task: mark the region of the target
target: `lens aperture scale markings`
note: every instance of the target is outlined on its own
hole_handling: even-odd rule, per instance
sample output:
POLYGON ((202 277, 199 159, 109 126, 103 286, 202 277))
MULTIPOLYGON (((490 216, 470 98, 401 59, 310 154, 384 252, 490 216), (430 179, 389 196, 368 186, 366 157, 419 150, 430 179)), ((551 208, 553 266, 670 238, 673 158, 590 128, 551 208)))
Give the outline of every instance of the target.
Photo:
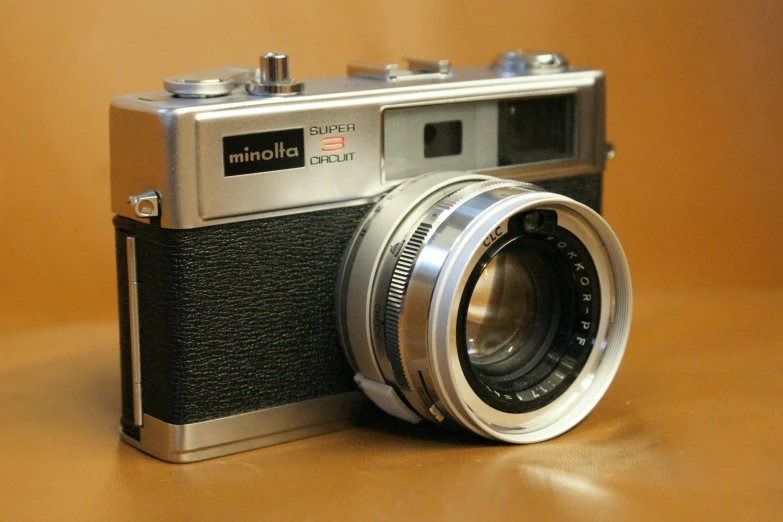
POLYGON ((555 370, 546 380, 535 387, 515 394, 520 401, 527 402, 541 397, 541 396, 550 392, 560 385, 565 380, 566 375, 559 370, 555 370))

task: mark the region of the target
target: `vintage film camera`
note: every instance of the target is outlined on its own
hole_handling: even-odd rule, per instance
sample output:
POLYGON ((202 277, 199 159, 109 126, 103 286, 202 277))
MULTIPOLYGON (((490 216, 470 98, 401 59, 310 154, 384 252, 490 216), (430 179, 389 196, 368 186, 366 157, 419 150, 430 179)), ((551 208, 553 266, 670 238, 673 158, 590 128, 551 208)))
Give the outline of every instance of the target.
POLYGON ((368 63, 350 64, 349 76, 300 82, 289 78, 287 55, 264 54, 259 69, 230 67, 165 79, 165 91, 117 97, 111 107, 111 178, 118 272, 122 389, 121 438, 151 455, 174 463, 199 460, 355 425, 368 414, 369 398, 387 412, 415 423, 423 419, 511 442, 534 442, 556 436, 577 424, 601 398, 618 368, 631 326, 631 287, 627 263, 616 237, 600 216, 602 173, 611 148, 604 139, 605 101, 603 72, 569 66, 559 53, 501 53, 491 66, 452 69, 448 61, 408 60, 408 67, 368 63))

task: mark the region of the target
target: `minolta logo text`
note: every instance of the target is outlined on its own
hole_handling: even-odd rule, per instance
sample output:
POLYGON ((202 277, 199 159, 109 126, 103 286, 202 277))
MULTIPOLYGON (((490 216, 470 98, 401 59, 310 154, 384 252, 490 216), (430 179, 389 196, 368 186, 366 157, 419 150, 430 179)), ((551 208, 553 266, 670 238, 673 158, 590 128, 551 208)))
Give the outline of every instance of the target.
POLYGON ((231 176, 282 170, 304 167, 304 134, 302 128, 268 132, 223 137, 224 172, 225 176, 231 176))
POLYGON ((283 142, 274 143, 274 150, 254 151, 250 152, 248 147, 244 148, 245 153, 233 154, 229 155, 229 163, 242 163, 252 161, 268 161, 285 157, 294 157, 299 156, 299 151, 298 147, 287 148, 283 142))

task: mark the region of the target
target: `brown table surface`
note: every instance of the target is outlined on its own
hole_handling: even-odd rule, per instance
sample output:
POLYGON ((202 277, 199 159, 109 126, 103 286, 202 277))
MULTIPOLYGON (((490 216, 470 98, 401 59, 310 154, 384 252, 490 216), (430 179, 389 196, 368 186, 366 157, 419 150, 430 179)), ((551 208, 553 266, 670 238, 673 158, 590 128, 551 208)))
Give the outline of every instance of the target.
POLYGON ((591 415, 571 432, 548 442, 526 446, 510 446, 446 434, 433 427, 408 425, 382 416, 367 426, 194 464, 168 465, 118 441, 119 379, 116 324, 112 323, 77 324, 58 328, 0 335, 0 519, 32 519, 254 519, 335 520, 468 519, 485 520, 754 519, 783 520, 783 289, 637 294, 633 328, 625 360, 613 385, 591 415))

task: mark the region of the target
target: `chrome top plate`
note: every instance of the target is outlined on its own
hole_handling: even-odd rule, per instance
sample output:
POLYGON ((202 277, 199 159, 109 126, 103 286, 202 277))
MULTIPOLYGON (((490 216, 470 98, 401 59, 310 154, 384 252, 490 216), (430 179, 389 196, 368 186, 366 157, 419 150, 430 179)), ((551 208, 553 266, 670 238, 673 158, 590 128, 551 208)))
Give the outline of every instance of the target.
MULTIPOLYGON (((228 96, 209 98, 179 98, 163 91, 120 96, 113 100, 111 114, 112 211, 119 215, 145 222, 127 202, 130 196, 155 190, 160 195, 161 207, 160 224, 167 228, 190 228, 372 202, 406 179, 396 176, 388 180, 385 174, 383 117, 386 109, 550 94, 573 93, 577 96, 577 155, 573 159, 512 167, 481 169, 487 173, 501 178, 528 180, 602 172, 605 158, 603 72, 570 67, 558 73, 509 75, 486 67, 453 68, 448 78, 398 82, 387 82, 358 77, 345 77, 307 80, 302 95, 287 97, 261 97, 250 95, 240 85, 228 96), (301 167, 231 176, 224 175, 223 138, 256 134, 302 128, 301 167)), ((277 144, 256 152, 260 154, 278 150, 277 144)))

